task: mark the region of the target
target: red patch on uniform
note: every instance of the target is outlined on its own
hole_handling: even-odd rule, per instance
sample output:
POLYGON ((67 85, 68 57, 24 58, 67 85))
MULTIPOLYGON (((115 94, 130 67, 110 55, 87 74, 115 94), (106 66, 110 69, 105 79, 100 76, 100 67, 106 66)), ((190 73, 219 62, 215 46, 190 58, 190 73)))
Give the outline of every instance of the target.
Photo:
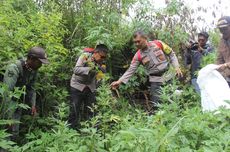
POLYGON ((134 63, 136 61, 135 56, 134 56, 131 62, 132 63, 134 63))

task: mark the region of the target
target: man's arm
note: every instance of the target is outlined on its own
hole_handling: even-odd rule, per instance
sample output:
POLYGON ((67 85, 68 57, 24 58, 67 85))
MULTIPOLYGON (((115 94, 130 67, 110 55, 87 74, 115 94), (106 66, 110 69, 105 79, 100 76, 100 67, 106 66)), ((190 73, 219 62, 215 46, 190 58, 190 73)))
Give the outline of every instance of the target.
POLYGON ((35 83, 37 75, 37 73, 34 74, 29 86, 27 88, 27 92, 31 103, 32 107, 35 107, 36 105, 36 96, 35 83))
POLYGON ((178 60, 175 54, 175 53, 171 47, 170 47, 165 43, 161 41, 163 48, 163 50, 167 56, 168 56, 170 61, 173 66, 173 67, 178 68, 180 67, 178 60))
POLYGON ((26 92, 28 97, 29 97, 29 101, 31 104, 31 113, 32 115, 36 115, 37 112, 36 107, 36 95, 35 84, 37 73, 34 73, 33 77, 30 83, 27 87, 26 90, 27 88, 26 92))
POLYGON ((177 58, 175 54, 175 53, 172 48, 167 45, 166 43, 162 42, 161 41, 163 48, 163 50, 165 53, 169 58, 171 64, 172 64, 176 71, 177 75, 177 76, 182 77, 183 77, 183 75, 180 69, 180 66, 177 58))
POLYGON ((186 49, 183 55, 184 55, 184 65, 187 66, 192 63, 191 58, 191 52, 188 51, 191 51, 187 49, 187 51, 186 49))
POLYGON ((210 45, 208 43, 206 48, 204 48, 198 47, 200 48, 203 55, 207 55, 212 52, 213 52, 214 48, 210 45))
POLYGON ((19 70, 17 66, 18 65, 12 64, 8 66, 5 72, 3 82, 4 83, 7 85, 9 90, 12 91, 14 88, 16 84, 17 80, 19 76, 19 70))
POLYGON ((230 62, 228 62, 226 63, 224 59, 223 54, 219 51, 218 50, 217 55, 216 64, 221 65, 217 68, 220 70, 225 70, 226 68, 230 68, 230 62))
POLYGON ((129 67, 119 80, 120 81, 124 83, 125 85, 127 83, 133 74, 134 74, 138 67, 140 63, 139 59, 138 61, 138 57, 137 53, 136 53, 133 58, 131 63, 129 67))
POLYGON ((219 64, 224 64, 225 62, 222 54, 219 50, 217 53, 217 57, 216 62, 219 66, 219 64))
POLYGON ((134 74, 138 67, 140 63, 139 59, 138 61, 138 57, 137 53, 136 53, 132 60, 132 61, 129 68, 126 71, 119 80, 112 82, 110 86, 111 86, 113 90, 114 89, 116 88, 122 83, 126 84, 132 75, 134 74))
POLYGON ((173 51, 168 55, 170 60, 170 61, 172 64, 174 68, 180 68, 180 66, 177 58, 174 51, 173 51))
POLYGON ((79 58, 74 68, 74 74, 79 75, 88 75, 91 69, 92 69, 91 67, 87 67, 85 66, 88 59, 88 55, 84 53, 79 57, 79 58))

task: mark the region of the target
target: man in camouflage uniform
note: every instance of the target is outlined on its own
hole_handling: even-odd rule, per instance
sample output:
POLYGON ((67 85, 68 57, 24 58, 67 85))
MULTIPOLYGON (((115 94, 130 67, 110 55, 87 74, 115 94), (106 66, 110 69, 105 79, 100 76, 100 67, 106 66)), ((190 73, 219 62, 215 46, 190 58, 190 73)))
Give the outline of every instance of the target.
POLYGON ((95 47, 95 48, 92 53, 88 52, 83 52, 77 61, 77 62, 73 71, 73 73, 70 84, 71 88, 70 89, 71 100, 70 101, 70 112, 69 119, 70 127, 76 129, 80 128, 80 120, 84 120, 80 117, 84 117, 86 119, 87 119, 93 115, 93 114, 90 108, 92 105, 96 100, 95 96, 96 86, 96 82, 97 82, 96 78, 101 71, 105 72, 105 67, 102 66, 103 61, 106 59, 108 50, 107 46, 103 45, 104 44, 100 44, 95 47), (82 116, 82 108, 84 113, 82 116))
POLYGON ((221 73, 225 78, 229 85, 230 87, 230 16, 222 16, 218 21, 217 26, 219 29, 222 35, 222 38, 219 45, 217 55, 217 59, 216 61, 219 66, 219 70, 221 73))
MULTIPOLYGON (((7 66, 6 70, 4 75, 3 82, 8 87, 9 91, 14 91, 15 87, 19 87, 21 90, 24 86, 26 92, 25 97, 22 95, 21 99, 18 101, 22 103, 29 104, 31 107, 31 114, 34 115, 36 114, 36 94, 34 86, 38 69, 43 65, 41 64, 47 64, 48 62, 44 49, 40 47, 32 47, 29 52, 28 52, 27 59, 25 59, 17 60, 16 63, 13 63, 7 66)), ((12 110, 8 109, 9 114, 8 115, 8 119, 13 119, 19 121, 20 121, 22 110, 21 108, 17 107, 17 108, 12 110)), ((17 138, 19 131, 19 124, 13 124, 9 128, 13 135, 12 138, 14 141, 16 137, 17 138)), ((6 97, 4 102, 8 103, 9 105, 13 105, 17 104, 14 98, 10 99, 9 97, 6 97)))
POLYGON ((163 83, 171 79, 172 77, 173 76, 166 78, 165 75, 169 68, 169 62, 167 59, 169 57, 170 61, 175 69, 178 76, 182 76, 182 73, 179 67, 178 59, 177 58, 173 50, 166 44, 162 42, 160 42, 163 48, 161 49, 154 44, 150 46, 148 44, 147 38, 146 34, 142 31, 138 31, 134 33, 133 38, 134 43, 137 48, 140 49, 140 54, 136 53, 129 68, 118 81, 113 82, 111 85, 112 88, 116 88, 122 83, 126 84, 130 78, 135 72, 140 64, 143 64, 146 69, 147 69, 147 73, 149 77, 149 81, 151 84, 151 91, 150 89, 151 96, 151 100, 153 104, 154 108, 155 106, 156 108, 159 101, 159 94, 160 96, 159 90, 163 83))

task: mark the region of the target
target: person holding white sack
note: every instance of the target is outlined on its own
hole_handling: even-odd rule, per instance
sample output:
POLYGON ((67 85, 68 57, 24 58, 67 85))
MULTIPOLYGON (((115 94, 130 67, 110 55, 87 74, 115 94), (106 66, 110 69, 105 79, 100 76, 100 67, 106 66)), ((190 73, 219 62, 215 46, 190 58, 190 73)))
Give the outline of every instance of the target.
POLYGON ((230 89, 226 80, 225 79, 217 70, 220 66, 219 65, 209 64, 200 70, 198 74, 197 82, 199 86, 201 93, 201 104, 203 111, 211 111, 216 110, 220 107, 224 107, 230 109, 230 89))
POLYGON ((222 38, 219 45, 217 55, 216 65, 212 64, 208 65, 200 70, 198 74, 198 77, 197 82, 201 90, 201 103, 203 111, 211 111, 216 110, 220 107, 222 106, 226 108, 230 109, 230 55, 230 16, 222 16, 218 21, 217 26, 222 34, 222 38))
POLYGON ((216 63, 219 65, 218 70, 224 77, 228 83, 228 84, 230 88, 230 16, 222 16, 218 21, 217 26, 219 29, 222 35, 222 38, 219 45, 217 54, 217 58, 216 63))

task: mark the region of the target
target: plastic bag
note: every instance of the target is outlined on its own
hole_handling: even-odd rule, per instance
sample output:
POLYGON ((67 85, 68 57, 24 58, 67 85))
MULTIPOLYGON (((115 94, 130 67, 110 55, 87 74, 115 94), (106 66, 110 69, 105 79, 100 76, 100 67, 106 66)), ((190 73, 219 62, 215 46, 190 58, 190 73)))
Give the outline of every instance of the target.
POLYGON ((230 107, 229 100, 230 102, 230 89, 227 82, 221 74, 216 70, 218 66, 219 65, 209 64, 200 70, 198 74, 197 82, 199 86, 201 93, 201 100, 202 110, 205 111, 213 111, 218 109, 218 108, 223 106, 224 107, 229 109, 230 107))

